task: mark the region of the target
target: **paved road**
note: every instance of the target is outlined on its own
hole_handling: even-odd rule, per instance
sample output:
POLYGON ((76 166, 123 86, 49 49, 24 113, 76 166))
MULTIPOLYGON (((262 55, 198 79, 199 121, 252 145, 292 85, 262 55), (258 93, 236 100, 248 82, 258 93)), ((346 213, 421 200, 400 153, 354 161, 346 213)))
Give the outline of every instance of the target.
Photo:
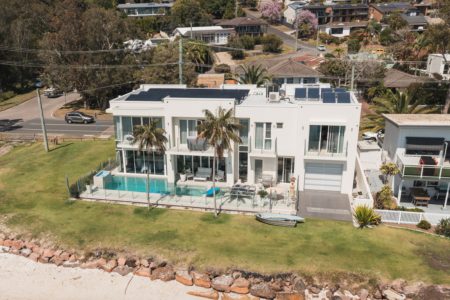
MULTIPOLYGON (((76 93, 67 94, 67 100, 62 96, 58 98, 48 98, 42 95, 41 97, 47 128, 47 134, 52 135, 81 136, 90 135, 113 135, 112 121, 98 121, 93 124, 68 124, 63 120, 53 116, 53 112, 68 102, 78 99, 79 95, 76 93)), ((29 135, 42 133, 37 98, 36 97, 28 101, 4 111, 0 112, 0 132, 13 133, 29 135)))

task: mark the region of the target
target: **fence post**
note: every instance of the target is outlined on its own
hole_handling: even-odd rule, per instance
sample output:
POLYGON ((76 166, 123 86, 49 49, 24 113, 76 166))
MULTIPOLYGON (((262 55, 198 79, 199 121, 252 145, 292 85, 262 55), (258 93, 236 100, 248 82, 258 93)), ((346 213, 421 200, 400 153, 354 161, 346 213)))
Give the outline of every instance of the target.
POLYGON ((422 221, 423 214, 421 212, 419 215, 419 222, 422 221))
POLYGON ((401 219, 402 211, 399 211, 398 225, 399 224, 401 224, 401 219))

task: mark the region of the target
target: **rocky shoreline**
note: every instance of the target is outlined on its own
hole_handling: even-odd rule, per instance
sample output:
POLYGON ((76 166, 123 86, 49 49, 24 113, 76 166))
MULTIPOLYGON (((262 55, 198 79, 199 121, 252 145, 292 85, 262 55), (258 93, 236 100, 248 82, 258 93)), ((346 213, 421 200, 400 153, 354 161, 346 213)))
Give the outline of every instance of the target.
POLYGON ((159 262, 154 259, 120 255, 106 250, 98 250, 87 254, 81 255, 71 251, 47 245, 36 240, 26 240, 0 233, 0 252, 9 253, 26 257, 36 262, 71 268, 98 269, 108 272, 114 272, 124 276, 131 273, 137 276, 147 277, 152 280, 170 281, 174 280, 186 286, 195 286, 204 288, 204 291, 191 291, 189 295, 210 299, 267 299, 290 300, 317 299, 348 300, 385 299, 392 300, 415 299, 450 299, 450 286, 438 285, 430 285, 420 282, 409 283, 402 279, 398 279, 391 282, 369 284, 357 284, 346 281, 341 284, 321 282, 319 278, 313 278, 292 273, 270 275, 266 275, 238 270, 200 272, 192 268, 178 268, 166 262, 159 262))

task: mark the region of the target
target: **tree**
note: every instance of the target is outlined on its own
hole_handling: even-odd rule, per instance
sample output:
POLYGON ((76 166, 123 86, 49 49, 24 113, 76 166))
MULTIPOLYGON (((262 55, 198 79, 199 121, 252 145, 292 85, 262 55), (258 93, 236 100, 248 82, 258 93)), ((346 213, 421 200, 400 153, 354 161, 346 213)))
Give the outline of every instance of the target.
POLYGON ((380 44, 384 46, 388 46, 395 42, 395 40, 394 31, 389 27, 387 27, 381 31, 379 36, 379 40, 380 44))
POLYGON ((367 26, 364 30, 364 38, 363 40, 366 45, 376 40, 380 33, 382 29, 382 25, 374 20, 370 20, 367 25, 367 26))
POLYGON ((221 107, 219 107, 215 116, 210 110, 204 110, 205 119, 198 127, 198 139, 206 139, 209 145, 214 148, 213 167, 213 174, 212 172, 213 184, 214 210, 215 217, 217 217, 216 190, 215 186, 216 180, 216 159, 222 159, 224 152, 232 150, 232 143, 240 143, 242 142, 238 132, 241 126, 236 118, 235 119, 233 109, 226 110, 221 107))
POLYGON ((415 97, 417 96, 410 92, 405 92, 407 93, 397 91, 387 90, 385 94, 381 97, 374 98, 373 103, 370 107, 370 109, 373 113, 369 114, 363 122, 362 127, 363 130, 371 130, 375 132, 384 128, 384 119, 383 114, 423 114, 438 113, 439 111, 437 108, 425 105, 423 99, 415 97))
POLYGON ((348 53, 358 53, 361 47, 361 44, 359 40, 357 39, 352 38, 347 41, 347 49, 348 53))
POLYGON ((402 18, 401 14, 397 12, 395 12, 386 17, 385 22, 386 23, 390 26, 389 27, 396 31, 397 30, 401 29, 407 26, 408 24, 406 20, 402 18))
POLYGON ((442 23, 440 24, 430 25, 424 33, 426 39, 430 46, 430 51, 437 53, 445 54, 450 47, 450 29, 448 24, 442 23))
POLYGON ((244 46, 240 38, 238 37, 232 37, 227 45, 231 48, 229 52, 232 58, 233 59, 237 60, 242 59, 245 57, 245 54, 243 50, 239 50, 242 49, 244 49, 244 46))
POLYGON ((277 36, 273 34, 269 34, 262 37, 261 42, 263 46, 263 51, 265 52, 280 53, 282 50, 281 46, 282 48, 283 41, 277 36))
POLYGON ((317 29, 318 25, 318 20, 315 14, 308 10, 301 10, 297 15, 297 17, 295 21, 295 23, 298 29, 298 37, 309 37, 314 34, 314 33, 317 29))
POLYGON ((384 176, 385 174, 385 184, 389 182, 389 179, 393 176, 397 175, 400 171, 396 164, 392 162, 387 162, 389 163, 385 163, 380 167, 380 171, 384 176))
POLYGON ((266 83, 270 80, 269 76, 267 74, 267 70, 260 65, 256 66, 252 65, 253 66, 247 66, 243 65, 245 66, 241 66, 243 73, 244 74, 240 75, 238 81, 242 84, 255 84, 258 86, 264 85, 266 83))
POLYGON ((339 47, 338 47, 336 48, 335 48, 333 52, 336 54, 337 58, 341 58, 342 54, 344 53, 344 49, 343 49, 339 47))
POLYGON ((181 26, 190 26, 192 23, 192 26, 205 26, 211 24, 211 18, 205 10, 201 5, 199 1, 195 0, 177 0, 174 4, 171 9, 171 13, 172 25, 173 28, 181 26))
POLYGON ((276 23, 280 21, 281 17, 282 9, 281 3, 277 2, 276 0, 272 0, 263 4, 261 8, 261 15, 272 23, 276 23))
POLYGON ((158 127, 158 122, 152 121, 147 125, 139 125, 134 127, 133 132, 134 137, 133 144, 138 144, 138 151, 146 151, 147 155, 147 160, 144 164, 144 168, 146 165, 146 175, 147 173, 146 182, 146 191, 147 197, 148 209, 150 209, 150 187, 149 183, 150 179, 149 177, 150 171, 149 161, 148 157, 150 156, 153 151, 163 155, 166 149, 165 145, 168 141, 165 135, 165 129, 158 127))
POLYGON ((189 62, 195 64, 197 72, 202 72, 210 69, 209 66, 213 64, 213 55, 211 50, 209 46, 205 43, 201 41, 193 40, 195 41, 189 41, 183 42, 183 53, 185 57, 184 59, 189 62))

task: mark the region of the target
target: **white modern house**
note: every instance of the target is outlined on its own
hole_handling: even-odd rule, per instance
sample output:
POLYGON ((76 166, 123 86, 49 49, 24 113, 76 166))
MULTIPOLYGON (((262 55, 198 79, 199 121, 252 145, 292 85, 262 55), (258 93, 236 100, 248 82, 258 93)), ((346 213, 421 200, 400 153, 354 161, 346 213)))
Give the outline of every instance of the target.
POLYGON ((167 15, 174 3, 162 3, 152 2, 150 3, 129 3, 121 4, 117 5, 117 9, 121 10, 123 12, 130 17, 141 17, 158 16, 162 16, 167 15))
POLYGON ((152 178, 164 179, 169 183, 179 183, 181 178, 194 186, 211 180, 213 149, 203 140, 197 138, 197 125, 203 120, 205 108, 215 113, 219 107, 226 109, 234 109, 234 114, 242 126, 239 133, 243 144, 233 146, 232 151, 225 153, 224 158, 217 163, 219 185, 231 187, 238 181, 253 185, 269 178, 271 186, 287 184, 294 178, 298 185, 298 190, 325 190, 348 194, 352 193, 361 107, 353 93, 340 89, 333 89, 327 84, 284 84, 279 92, 268 92, 265 88, 252 85, 225 85, 218 89, 188 88, 184 85, 158 85, 142 84, 139 89, 110 101, 110 113, 114 115, 117 157, 120 162, 118 175, 143 177, 149 167, 152 178), (141 124, 148 124, 151 120, 156 121, 166 132, 168 140, 166 153, 162 154, 154 152, 150 155, 138 151, 137 145, 133 144, 133 127, 141 124))
POLYGON ((228 44, 229 38, 235 34, 234 28, 224 28, 221 26, 203 26, 201 27, 179 27, 174 30, 173 33, 174 36, 181 36, 185 38, 189 38, 202 41, 210 45, 224 45, 228 44))
POLYGON ((450 54, 445 54, 445 56, 441 54, 430 54, 428 57, 427 63, 427 67, 426 71, 431 78, 434 74, 438 74, 442 76, 444 80, 450 80, 450 54))
POLYGON ((358 21, 348 22, 333 22, 325 24, 319 26, 319 31, 339 38, 349 36, 354 31, 366 28, 368 23, 367 21, 362 21, 356 20, 358 21))

